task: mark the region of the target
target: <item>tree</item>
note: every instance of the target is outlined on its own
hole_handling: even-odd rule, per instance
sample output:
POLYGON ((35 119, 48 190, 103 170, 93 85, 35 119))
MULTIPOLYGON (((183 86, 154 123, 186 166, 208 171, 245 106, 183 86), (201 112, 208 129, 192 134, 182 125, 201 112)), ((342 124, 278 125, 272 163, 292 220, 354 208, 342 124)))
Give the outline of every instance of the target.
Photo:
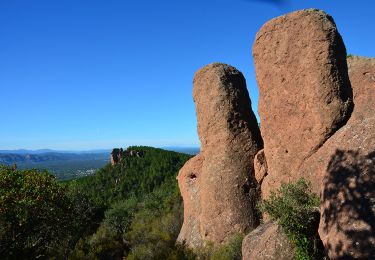
POLYGON ((66 188, 58 184, 53 176, 46 171, 28 170, 18 170, 14 167, 0 166, 0 259, 16 259, 43 258, 54 255, 63 254, 59 250, 63 249, 73 231, 74 215, 74 205, 68 197, 66 193, 66 188))

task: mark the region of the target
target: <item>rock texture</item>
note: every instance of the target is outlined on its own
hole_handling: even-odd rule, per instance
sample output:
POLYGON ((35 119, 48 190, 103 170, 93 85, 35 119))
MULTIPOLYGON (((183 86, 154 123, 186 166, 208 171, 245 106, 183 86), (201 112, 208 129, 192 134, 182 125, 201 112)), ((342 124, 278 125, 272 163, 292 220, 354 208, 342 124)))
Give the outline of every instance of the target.
POLYGON ((353 57, 348 59, 349 73, 354 95, 354 111, 348 123, 329 139, 325 145, 312 157, 308 160, 302 172, 306 177, 315 172, 323 179, 323 186, 321 190, 321 218, 319 232, 323 242, 331 259, 342 259, 346 258, 365 259, 375 258, 375 175, 375 78, 375 59, 353 57))
POLYGON ((243 233, 248 232, 259 224, 258 215, 255 208, 255 204, 258 197, 257 192, 257 184, 254 177, 253 161, 256 154, 263 145, 256 119, 251 109, 251 105, 244 77, 239 71, 229 65, 214 63, 203 68, 196 73, 194 80, 193 95, 196 107, 198 126, 198 133, 201 143, 201 153, 191 160, 179 171, 178 180, 184 203, 184 222, 178 241, 192 247, 210 241, 216 244, 226 242, 234 233, 239 232, 243 233))
MULTIPOLYGON (((295 12, 276 18, 266 23, 257 34, 253 49, 253 53, 256 70, 256 76, 260 91, 259 104, 259 113, 261 118, 262 134, 264 142, 264 152, 267 160, 268 174, 264 179, 262 185, 262 193, 264 197, 268 197, 270 191, 278 188, 281 182, 287 182, 294 181, 300 177, 300 170, 305 161, 310 157, 341 127, 346 123, 352 111, 352 93, 347 71, 346 52, 344 44, 332 18, 324 12, 312 9, 295 12)), ((313 177, 311 181, 317 181, 313 177)))
POLYGON ((258 84, 260 89, 259 110, 261 119, 265 164, 261 163, 262 156, 255 158, 255 175, 261 187, 263 197, 268 197, 270 190, 276 190, 282 182, 294 181, 302 177, 311 181, 314 191, 321 194, 321 215, 319 229, 319 234, 331 259, 371 259, 375 258, 375 122, 375 59, 359 57, 350 57, 346 63, 346 50, 332 18, 322 11, 310 9, 296 12, 274 19, 264 25, 256 37, 253 49, 258 84))
POLYGON ((375 105, 375 58, 369 58, 354 56, 348 58, 349 75, 352 86, 353 91, 353 95, 355 107, 354 108, 354 112, 350 119, 351 121, 362 120, 371 117, 375 117, 375 110, 374 112, 375 105))
POLYGON ((270 222, 265 224, 261 225, 245 237, 242 243, 242 252, 243 260, 289 260, 294 259, 294 249, 292 245, 287 237, 278 225, 272 222, 270 222))
POLYGON ((185 163, 185 164, 180 170, 177 178, 178 180, 179 188, 183 198, 184 208, 184 222, 177 241, 178 241, 192 247, 196 248, 202 246, 202 238, 200 228, 200 216, 201 212, 200 197, 200 185, 202 170, 202 166, 204 158, 201 154, 198 154, 185 163))
POLYGON ((267 167, 267 163, 264 152, 264 149, 261 149, 256 155, 254 159, 254 166, 255 178, 259 185, 261 185, 263 181, 263 180, 267 175, 268 168, 267 167))
POLYGON ((326 174, 324 178, 324 184, 321 197, 322 202, 321 207, 321 219, 319 229, 319 233, 330 259, 375 259, 375 151, 368 154, 357 151, 346 150, 337 150, 329 163, 326 174))

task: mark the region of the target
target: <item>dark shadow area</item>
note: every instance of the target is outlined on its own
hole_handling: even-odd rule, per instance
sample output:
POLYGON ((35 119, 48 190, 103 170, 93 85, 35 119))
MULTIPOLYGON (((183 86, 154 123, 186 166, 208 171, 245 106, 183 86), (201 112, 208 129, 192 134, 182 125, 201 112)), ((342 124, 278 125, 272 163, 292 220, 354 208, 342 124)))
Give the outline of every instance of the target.
POLYGON ((335 255, 335 259, 375 259, 375 151, 365 155, 356 151, 348 150, 350 151, 337 150, 331 159, 327 168, 327 174, 323 182, 323 187, 321 200, 324 206, 321 210, 323 219, 321 229, 326 234, 331 233, 327 242, 326 248, 330 253, 335 255))

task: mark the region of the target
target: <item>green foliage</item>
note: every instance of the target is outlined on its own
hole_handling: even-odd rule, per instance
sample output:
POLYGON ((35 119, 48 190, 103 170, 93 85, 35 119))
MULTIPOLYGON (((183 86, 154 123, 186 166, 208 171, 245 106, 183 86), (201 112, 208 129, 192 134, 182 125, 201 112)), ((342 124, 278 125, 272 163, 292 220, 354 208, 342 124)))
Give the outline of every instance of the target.
POLYGON ((109 259, 126 257, 128 259, 194 259, 194 254, 183 247, 175 244, 182 222, 183 210, 176 179, 177 172, 190 157, 189 155, 147 147, 130 147, 127 151, 136 150, 143 156, 129 156, 126 150, 120 163, 113 167, 109 165, 105 167, 93 176, 69 182, 68 184, 89 197, 99 205, 107 209, 104 218, 95 233, 80 240, 70 258, 75 259, 86 259, 87 255, 91 259, 109 259))
POLYGON ((319 197, 311 191, 310 184, 303 179, 301 179, 294 183, 282 184, 277 193, 271 192, 270 198, 262 202, 260 206, 261 211, 266 213, 281 226, 295 247, 296 253, 296 259, 300 260, 305 259, 321 259, 324 251, 318 245, 319 238, 317 234, 317 226, 319 218, 318 215, 319 197))
MULTIPOLYGON (((161 185, 166 181, 174 180, 178 171, 191 156, 185 154, 148 147, 135 147, 128 147, 128 151, 134 150, 139 151, 142 155, 141 157, 135 156, 128 156, 124 155, 120 163, 113 167, 110 165, 105 166, 92 176, 78 179, 69 182, 70 186, 78 186, 80 190, 88 196, 99 205, 105 207, 109 207, 114 202, 132 197, 141 197, 148 194, 161 185)), ((177 185, 173 185, 173 188, 177 188, 177 185)))
POLYGON ((58 254, 64 252, 57 252, 62 248, 61 245, 69 244, 69 238, 74 228, 73 222, 75 208, 67 195, 65 188, 61 186, 56 182, 54 177, 46 172, 41 172, 34 170, 18 170, 14 167, 0 166, 0 258, 4 259, 21 259, 28 258, 45 257, 58 254))
MULTIPOLYGON (((49 173, 35 170, 21 171, 5 167, 1 168, 0 181, 0 259, 11 259, 39 258, 72 259, 150 259, 206 259, 175 243, 181 227, 183 218, 183 207, 176 179, 177 172, 191 156, 184 154, 147 147, 130 147, 127 152, 131 150, 139 151, 141 156, 129 156, 128 152, 116 166, 107 165, 92 176, 58 183, 49 173)), ((222 249, 218 255, 234 255, 234 244, 222 249)))
POLYGON ((347 58, 351 58, 355 56, 351 54, 347 54, 347 58))
POLYGON ((241 260, 242 258, 242 241, 244 237, 242 234, 237 234, 232 237, 228 243, 228 244, 222 246, 215 250, 211 258, 211 260, 241 260))

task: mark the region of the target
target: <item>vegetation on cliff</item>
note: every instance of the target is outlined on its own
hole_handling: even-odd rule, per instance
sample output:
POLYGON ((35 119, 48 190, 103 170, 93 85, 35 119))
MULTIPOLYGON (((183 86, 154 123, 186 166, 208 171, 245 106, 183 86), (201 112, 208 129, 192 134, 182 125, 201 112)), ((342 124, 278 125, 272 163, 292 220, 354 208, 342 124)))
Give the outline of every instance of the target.
POLYGON ((263 201, 260 205, 260 210, 269 215, 271 219, 277 222, 282 228, 294 246, 296 258, 298 260, 323 259, 324 251, 318 233, 317 233, 319 221, 319 197, 311 191, 311 184, 303 179, 299 179, 297 182, 293 183, 282 184, 276 193, 271 191, 269 199, 263 201))

